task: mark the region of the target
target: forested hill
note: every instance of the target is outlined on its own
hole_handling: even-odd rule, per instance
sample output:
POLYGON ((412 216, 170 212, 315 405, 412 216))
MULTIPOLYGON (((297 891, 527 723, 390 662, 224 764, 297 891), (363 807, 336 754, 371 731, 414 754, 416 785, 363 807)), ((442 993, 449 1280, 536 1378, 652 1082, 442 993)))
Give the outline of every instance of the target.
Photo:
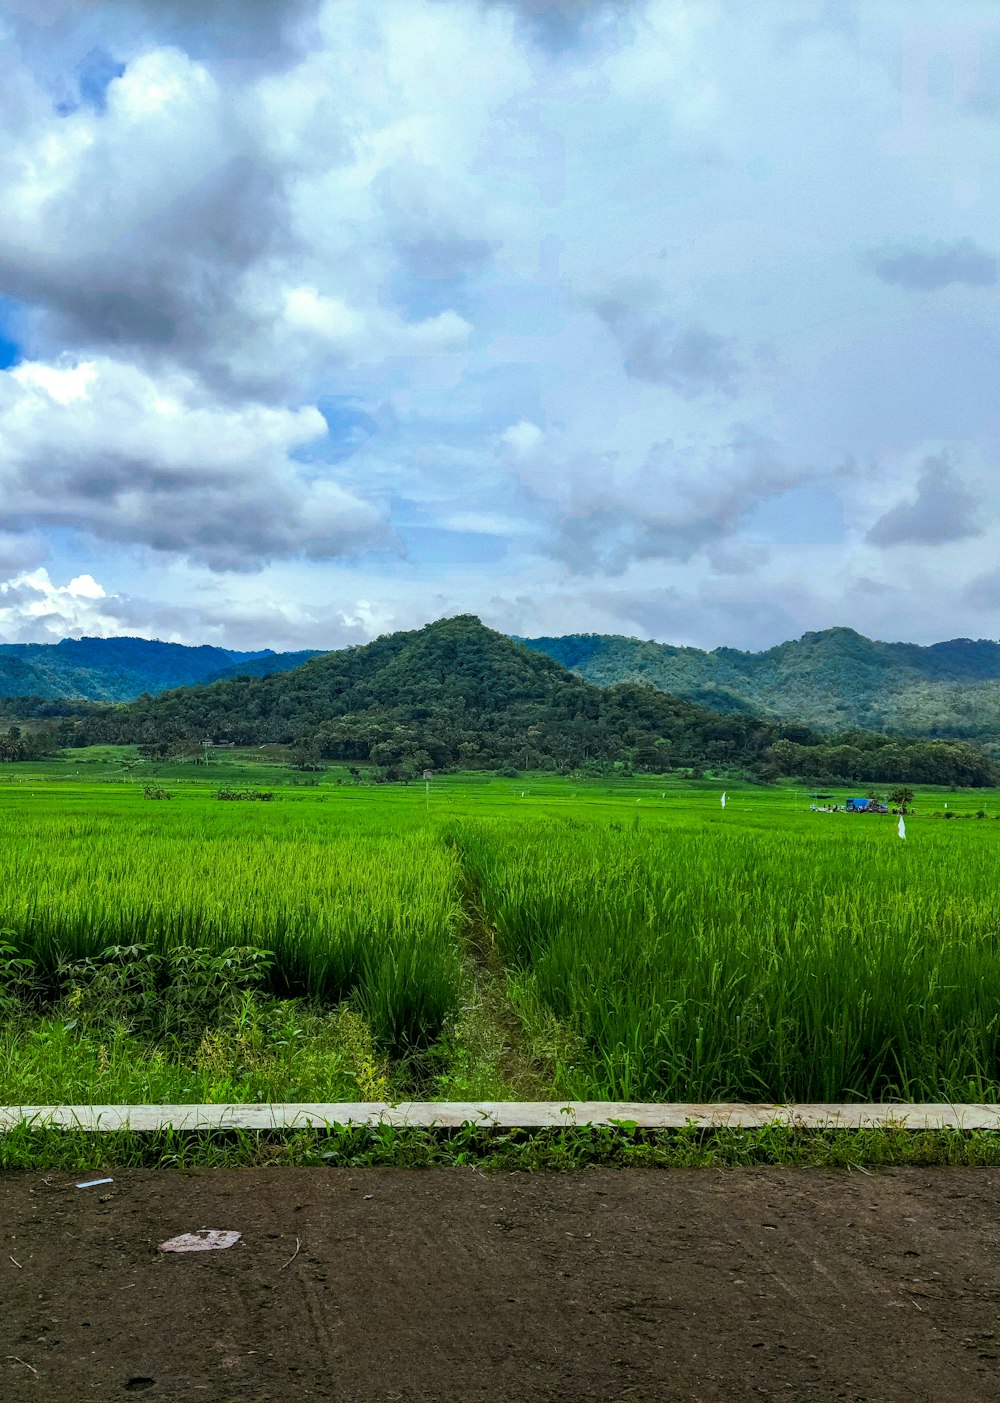
POLYGON ((484 627, 475 616, 461 616, 312 659, 295 670, 260 678, 242 677, 145 698, 82 720, 75 732, 76 743, 127 742, 165 746, 210 740, 242 744, 285 743, 296 745, 302 762, 332 760, 367 762, 403 776, 450 766, 572 769, 613 765, 655 772, 683 766, 738 766, 759 774, 822 773, 829 761, 850 780, 922 779, 926 782, 990 783, 998 776, 982 755, 970 746, 892 743, 879 736, 855 737, 837 749, 804 727, 742 715, 723 715, 645 685, 592 686, 551 659, 484 627))
POLYGON ((640 681, 724 712, 793 718, 821 730, 834 731, 861 728, 904 735, 994 740, 1000 737, 1000 643, 986 640, 957 639, 928 646, 873 641, 846 627, 811 633, 758 654, 723 647, 710 652, 612 635, 574 635, 523 640, 527 647, 552 657, 588 681, 603 686, 640 681))
MULTIPOLYGON (((1000 643, 959 639, 928 646, 874 642, 849 629, 830 629, 757 653, 722 648, 710 652, 610 635, 585 635, 515 640, 565 666, 587 682, 603 687, 629 682, 644 684, 718 712, 800 722, 830 734, 862 729, 908 736, 968 739, 984 742, 1000 756, 1000 643)), ((306 650, 292 653, 244 652, 205 645, 192 647, 135 637, 65 639, 56 644, 0 644, 0 698, 16 699, 17 715, 50 714, 40 700, 129 701, 144 695, 240 676, 261 678, 297 668, 325 655, 306 650)))
POLYGON ((315 653, 278 654, 270 651, 244 652, 205 645, 191 646, 132 637, 86 638, 62 640, 55 644, 0 644, 0 697, 121 701, 244 671, 261 674, 299 665, 315 653))
POLYGON ((296 652, 276 653, 266 649, 264 652, 250 656, 221 669, 201 680, 211 682, 238 677, 263 677, 297 668, 313 658, 321 655, 320 650, 301 650, 296 652))

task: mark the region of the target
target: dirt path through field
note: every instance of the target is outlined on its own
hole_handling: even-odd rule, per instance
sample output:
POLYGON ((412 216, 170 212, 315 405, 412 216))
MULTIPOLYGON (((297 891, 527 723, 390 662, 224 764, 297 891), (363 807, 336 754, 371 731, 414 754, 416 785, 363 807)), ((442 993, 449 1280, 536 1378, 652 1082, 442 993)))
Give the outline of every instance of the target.
POLYGON ((7 1403, 103 1403, 135 1395, 150 1400, 341 1400, 345 1403, 476 1403, 545 1400, 841 1400, 870 1403, 995 1400, 1000 1393, 1000 1171, 934 1169, 870 1174, 808 1170, 584 1172, 572 1175, 487 1175, 471 1171, 278 1170, 117 1172, 113 1186, 76 1192, 65 1175, 0 1175, 0 1397, 7 1403), (240 1230, 243 1242, 227 1251, 173 1257, 156 1253, 159 1240, 202 1227, 240 1230))

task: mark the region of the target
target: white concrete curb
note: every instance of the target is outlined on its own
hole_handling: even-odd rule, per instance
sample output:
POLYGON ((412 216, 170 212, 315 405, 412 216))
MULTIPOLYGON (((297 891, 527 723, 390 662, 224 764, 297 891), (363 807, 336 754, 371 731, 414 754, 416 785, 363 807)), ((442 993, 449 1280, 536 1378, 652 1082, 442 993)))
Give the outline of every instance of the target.
POLYGON ((793 1125, 805 1128, 848 1129, 899 1127, 910 1129, 1000 1130, 1000 1104, 796 1104, 790 1105, 723 1103, 660 1104, 617 1102, 363 1102, 359 1103, 292 1103, 183 1105, 0 1106, 0 1134, 23 1124, 97 1132, 179 1130, 277 1130, 338 1125, 456 1128, 466 1125, 502 1128, 539 1128, 630 1123, 645 1129, 697 1128, 754 1128, 769 1125, 793 1125))

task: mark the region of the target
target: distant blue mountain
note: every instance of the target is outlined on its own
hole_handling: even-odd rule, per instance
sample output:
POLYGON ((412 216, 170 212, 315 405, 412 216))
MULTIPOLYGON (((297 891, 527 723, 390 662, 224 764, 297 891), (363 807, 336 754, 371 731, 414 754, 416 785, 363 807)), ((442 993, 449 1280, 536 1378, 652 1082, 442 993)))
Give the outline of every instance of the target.
POLYGON ((83 699, 97 701, 130 701, 143 694, 155 694, 171 689, 239 675, 263 676, 297 667, 316 653, 308 651, 284 654, 266 650, 248 652, 205 645, 191 646, 132 637, 63 639, 55 644, 0 644, 0 697, 35 696, 53 699, 83 699))
POLYGON ((236 662, 203 680, 211 682, 238 677, 263 677, 297 668, 322 653, 315 650, 304 650, 296 652, 278 653, 267 650, 263 653, 249 656, 244 660, 236 662))

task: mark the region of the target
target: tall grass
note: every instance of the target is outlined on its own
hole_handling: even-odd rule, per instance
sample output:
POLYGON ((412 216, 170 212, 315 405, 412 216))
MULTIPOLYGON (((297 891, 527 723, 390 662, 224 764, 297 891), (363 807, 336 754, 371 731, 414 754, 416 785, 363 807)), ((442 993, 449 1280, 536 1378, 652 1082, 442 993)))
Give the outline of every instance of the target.
POLYGON ((992 826, 956 834, 925 824, 918 844, 899 844, 893 827, 846 819, 819 830, 744 829, 720 824, 666 830, 546 823, 518 826, 460 824, 453 836, 510 964, 529 975, 540 998, 586 1041, 590 1057, 566 1081, 566 1091, 624 1099, 831 1101, 843 1099, 997 1100, 1000 1093, 1000 909, 997 904, 1000 837, 992 826))
POLYGON ((156 805, 153 819, 134 809, 76 818, 64 813, 0 811, 0 926, 11 931, 17 948, 48 970, 65 960, 92 957, 107 946, 140 944, 159 950, 178 945, 209 947, 252 945, 274 952, 276 993, 306 994, 330 1003, 352 996, 383 1042, 396 1048, 434 1038, 457 1003, 462 967, 458 939, 461 917, 454 855, 418 832, 395 834, 343 834, 329 822, 325 829, 271 818, 271 810, 253 806, 253 818, 207 803, 200 807, 156 805))
MULTIPOLYGON (((136 786, 81 785, 62 794, 0 784, 0 929, 13 930, 15 945, 49 971, 116 945, 262 948, 274 952, 271 992, 334 1004, 349 998, 385 1050, 456 1045, 455 1029, 483 1017, 464 935, 463 895, 483 909, 514 980, 495 973, 527 1024, 550 1020, 561 1069, 557 1095, 663 1100, 1000 1100, 1000 823, 944 824, 919 815, 900 844, 893 821, 807 814, 801 796, 746 791, 721 816, 716 794, 609 796, 577 800, 553 782, 553 798, 501 787, 432 794, 430 817, 423 792, 359 790, 354 797, 283 795, 270 805, 222 805, 190 786, 165 805, 144 802, 136 786)), ((497 1013, 494 1031, 516 1024, 509 1007, 497 1013)), ((478 1085, 478 1063, 461 1084, 478 1085)))

